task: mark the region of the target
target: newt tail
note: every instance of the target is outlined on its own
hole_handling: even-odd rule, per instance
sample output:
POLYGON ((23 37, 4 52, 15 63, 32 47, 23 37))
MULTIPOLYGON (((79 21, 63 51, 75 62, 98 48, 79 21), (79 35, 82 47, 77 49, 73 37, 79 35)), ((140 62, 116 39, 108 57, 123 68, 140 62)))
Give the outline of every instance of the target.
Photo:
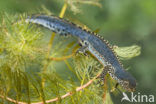
POLYGON ((78 50, 85 53, 85 51, 89 51, 105 68, 102 75, 109 73, 111 77, 119 83, 122 87, 128 91, 135 91, 136 85, 136 81, 134 77, 131 74, 124 70, 124 69, 117 56, 106 40, 105 40, 100 36, 94 33, 81 28, 73 23, 70 22, 61 18, 54 16, 39 15, 37 16, 33 16, 26 19, 27 22, 34 23, 42 26, 49 29, 54 32, 61 35, 69 35, 73 36, 77 38, 82 47, 78 50))

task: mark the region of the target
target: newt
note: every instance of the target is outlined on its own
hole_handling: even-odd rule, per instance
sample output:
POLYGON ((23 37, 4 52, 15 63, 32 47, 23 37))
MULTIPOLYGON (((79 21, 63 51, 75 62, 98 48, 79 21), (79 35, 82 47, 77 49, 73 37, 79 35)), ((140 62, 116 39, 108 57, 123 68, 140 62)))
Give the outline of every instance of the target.
POLYGON ((130 92, 135 91, 136 87, 136 81, 134 77, 123 68, 123 66, 119 60, 118 56, 116 54, 113 49, 109 44, 108 41, 104 40, 104 38, 99 35, 95 33, 82 28, 83 27, 78 26, 75 24, 69 21, 59 17, 54 16, 40 15, 37 15, 29 17, 26 20, 26 22, 37 24, 42 26, 60 35, 68 36, 69 35, 73 36, 77 38, 81 48, 78 49, 79 52, 83 52, 84 53, 87 51, 93 55, 104 67, 104 69, 100 77, 104 77, 106 73, 110 73, 109 74, 113 79, 117 81, 117 85, 121 85, 125 90, 130 91, 130 92))

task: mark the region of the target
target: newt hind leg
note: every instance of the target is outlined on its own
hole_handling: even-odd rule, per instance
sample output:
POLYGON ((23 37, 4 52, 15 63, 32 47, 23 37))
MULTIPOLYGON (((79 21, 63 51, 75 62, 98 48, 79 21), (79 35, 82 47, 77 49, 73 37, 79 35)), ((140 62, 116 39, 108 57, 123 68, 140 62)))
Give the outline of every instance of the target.
POLYGON ((97 83, 100 83, 101 86, 103 86, 105 81, 105 77, 107 74, 110 67, 108 64, 107 67, 106 65, 98 78, 100 78, 99 82, 97 83))

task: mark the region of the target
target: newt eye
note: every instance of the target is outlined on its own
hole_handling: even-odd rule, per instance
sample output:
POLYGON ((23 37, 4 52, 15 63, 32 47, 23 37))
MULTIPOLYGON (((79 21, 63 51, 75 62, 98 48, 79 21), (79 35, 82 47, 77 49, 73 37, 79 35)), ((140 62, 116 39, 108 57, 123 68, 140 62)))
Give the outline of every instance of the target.
POLYGON ((88 42, 86 41, 83 42, 85 43, 83 44, 88 45, 88 42))

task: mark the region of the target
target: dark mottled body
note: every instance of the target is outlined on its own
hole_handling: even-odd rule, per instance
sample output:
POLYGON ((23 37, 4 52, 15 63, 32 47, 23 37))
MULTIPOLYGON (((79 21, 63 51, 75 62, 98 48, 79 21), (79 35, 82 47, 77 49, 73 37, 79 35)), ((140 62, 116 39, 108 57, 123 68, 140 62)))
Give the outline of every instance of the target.
POLYGON ((91 32, 87 31, 76 25, 66 20, 54 16, 50 16, 41 15, 37 16, 33 16, 25 20, 28 22, 30 22, 41 25, 61 35, 71 35, 77 37, 82 46, 81 51, 85 51, 86 50, 90 52, 103 66, 109 66, 108 71, 107 71, 113 79, 117 80, 117 82, 123 86, 126 90, 130 91, 134 91, 134 90, 136 86, 136 82, 134 78, 127 72, 124 70, 112 48, 109 46, 108 42, 98 35, 91 32))

